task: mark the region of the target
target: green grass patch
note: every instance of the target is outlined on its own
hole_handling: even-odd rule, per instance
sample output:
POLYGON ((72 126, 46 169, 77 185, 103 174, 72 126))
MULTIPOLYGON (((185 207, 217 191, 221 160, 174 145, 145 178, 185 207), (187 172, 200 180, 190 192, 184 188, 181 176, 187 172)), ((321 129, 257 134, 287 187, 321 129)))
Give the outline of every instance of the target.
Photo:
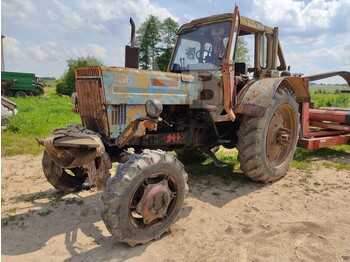
POLYGON ((325 161, 321 164, 325 167, 328 168, 333 168, 339 171, 344 170, 350 171, 350 165, 346 163, 335 163, 327 161, 325 161))
MULTIPOLYGON (((301 148, 297 148, 291 166, 298 169, 302 170, 306 170, 311 169, 312 165, 312 160, 323 159, 338 159, 341 157, 350 158, 350 145, 340 145, 342 146, 337 146, 326 148, 322 148, 314 151, 308 150, 301 148)), ((326 165, 332 165, 333 168, 335 165, 339 166, 338 170, 345 169, 349 166, 344 163, 340 163, 336 164, 328 162, 324 162, 322 166, 329 167, 326 165)))
POLYGON ((346 108, 350 108, 350 94, 311 94, 311 98, 314 103, 314 108, 325 107, 333 107, 346 108))
POLYGON ((81 123, 80 116, 77 114, 70 111, 74 107, 69 97, 61 97, 53 93, 51 89, 49 94, 43 97, 37 97, 15 98, 11 98, 17 105, 18 112, 6 130, 3 130, 1 135, 2 151, 2 155, 6 156, 22 154, 30 154, 34 155, 43 152, 43 147, 39 147, 35 138, 44 138, 50 135, 52 131, 57 128, 64 127, 70 123, 81 123))

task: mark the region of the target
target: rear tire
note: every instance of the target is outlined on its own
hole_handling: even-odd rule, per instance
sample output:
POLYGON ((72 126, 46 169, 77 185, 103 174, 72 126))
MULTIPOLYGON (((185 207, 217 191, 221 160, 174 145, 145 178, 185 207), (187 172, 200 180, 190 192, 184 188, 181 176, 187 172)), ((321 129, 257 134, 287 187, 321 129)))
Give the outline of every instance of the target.
POLYGON ((49 156, 45 149, 43 156, 42 162, 43 170, 45 176, 50 184, 56 188, 56 189, 65 193, 68 193, 76 191, 81 190, 82 185, 87 177, 87 175, 83 168, 79 168, 65 169, 56 164, 49 156))
POLYGON ((237 148, 239 153, 238 160, 241 164, 241 169, 245 175, 254 181, 265 183, 276 180, 285 175, 293 158, 298 138, 299 121, 298 106, 293 96, 289 90, 282 87, 277 90, 274 96, 270 107, 266 109, 264 116, 258 117, 243 116, 241 120, 239 132, 237 132, 238 138, 237 148))
POLYGON ((31 90, 31 95, 33 96, 37 96, 45 94, 44 93, 44 88, 40 85, 36 85, 36 87, 32 92, 31 90))
POLYGON ((158 238, 167 231, 176 218, 182 207, 187 189, 187 175, 181 162, 171 155, 159 150, 145 150, 140 154, 133 154, 125 164, 118 165, 117 171, 116 175, 108 180, 106 190, 102 196, 102 200, 104 204, 104 210, 100 213, 109 232, 119 240, 132 246, 139 244, 144 244, 150 241, 158 238))
POLYGON ((15 93, 15 97, 20 98, 26 98, 27 96, 27 94, 23 91, 18 91, 15 93))

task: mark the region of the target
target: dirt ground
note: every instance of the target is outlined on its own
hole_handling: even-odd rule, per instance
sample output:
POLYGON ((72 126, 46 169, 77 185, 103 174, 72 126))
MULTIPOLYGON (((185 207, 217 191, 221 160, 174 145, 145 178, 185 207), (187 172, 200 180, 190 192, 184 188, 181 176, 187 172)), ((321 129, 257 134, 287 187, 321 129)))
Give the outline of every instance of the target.
MULTIPOLYGON (((265 185, 257 184, 245 179, 228 183, 218 178, 218 174, 207 174, 201 178, 196 177, 195 181, 189 182, 191 189, 178 219, 171 227, 171 232, 160 239, 145 245, 130 247, 115 240, 109 233, 100 217, 101 194, 93 190, 62 196, 45 180, 41 170, 41 156, 2 157, 1 174, 2 189, 1 193, 2 213, 1 241, 2 261, 177 261, 350 261, 350 172, 326 166, 323 160, 317 159, 313 161, 312 170, 291 170, 286 177, 274 183, 265 185)), ((350 164, 350 159, 345 159, 346 164, 350 164)), ((233 174, 241 178, 243 174, 233 174)))

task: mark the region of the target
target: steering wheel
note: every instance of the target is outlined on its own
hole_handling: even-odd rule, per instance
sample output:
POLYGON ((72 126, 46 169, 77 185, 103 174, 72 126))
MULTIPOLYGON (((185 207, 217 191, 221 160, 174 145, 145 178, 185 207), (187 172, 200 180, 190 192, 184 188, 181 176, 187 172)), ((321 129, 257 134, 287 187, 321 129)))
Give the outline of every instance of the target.
POLYGON ((197 56, 195 57, 199 60, 201 60, 200 55, 202 53, 203 53, 203 57, 202 60, 205 60, 206 57, 209 56, 211 57, 213 54, 213 52, 209 50, 201 49, 197 51, 195 55, 197 56))

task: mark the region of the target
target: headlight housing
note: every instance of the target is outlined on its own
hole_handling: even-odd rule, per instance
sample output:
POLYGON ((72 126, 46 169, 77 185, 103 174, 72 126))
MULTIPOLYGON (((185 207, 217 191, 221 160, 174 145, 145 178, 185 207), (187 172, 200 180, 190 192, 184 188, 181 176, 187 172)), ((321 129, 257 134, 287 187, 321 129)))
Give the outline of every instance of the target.
POLYGON ((148 100, 145 105, 146 111, 148 117, 154 118, 158 117, 161 113, 163 109, 163 107, 161 103, 157 100, 148 100))

